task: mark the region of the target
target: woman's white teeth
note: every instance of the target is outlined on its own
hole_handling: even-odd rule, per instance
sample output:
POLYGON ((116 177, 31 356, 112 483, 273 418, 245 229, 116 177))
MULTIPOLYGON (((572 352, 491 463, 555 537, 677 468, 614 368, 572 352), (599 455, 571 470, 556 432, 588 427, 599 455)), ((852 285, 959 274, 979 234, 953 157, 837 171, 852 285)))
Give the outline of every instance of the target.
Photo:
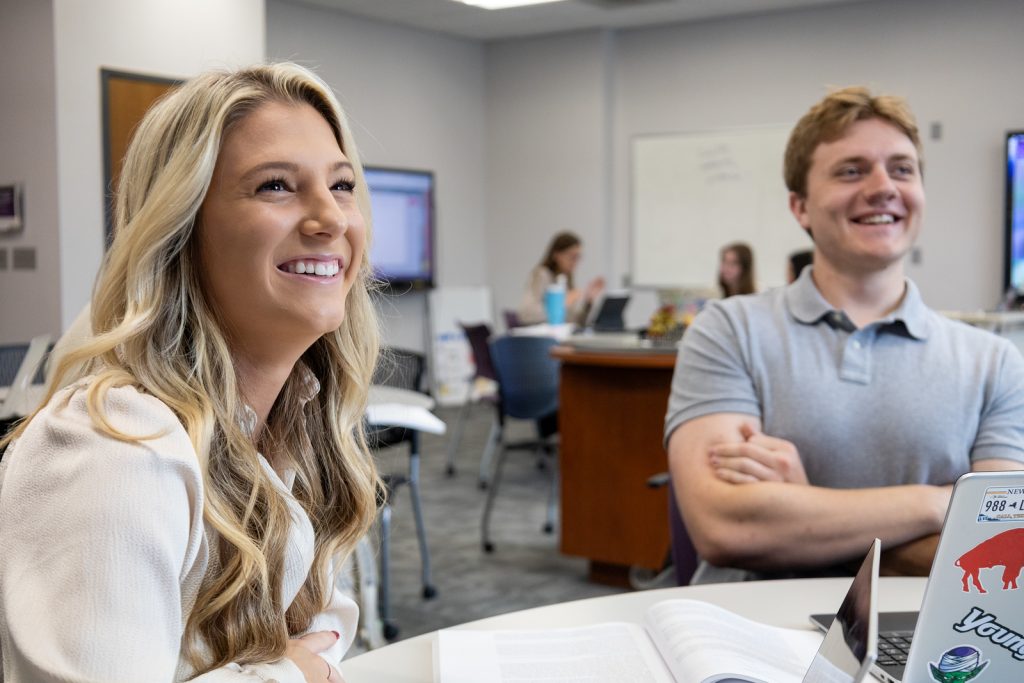
POLYGON ((870 224, 886 224, 895 222, 895 217, 890 214, 882 214, 880 215, 873 215, 860 219, 858 222, 870 224))
POLYGON ((296 261, 286 264, 286 270, 290 273, 312 275, 327 277, 333 276, 340 272, 340 267, 338 261, 323 262, 321 261, 310 261, 306 262, 300 261, 296 261))

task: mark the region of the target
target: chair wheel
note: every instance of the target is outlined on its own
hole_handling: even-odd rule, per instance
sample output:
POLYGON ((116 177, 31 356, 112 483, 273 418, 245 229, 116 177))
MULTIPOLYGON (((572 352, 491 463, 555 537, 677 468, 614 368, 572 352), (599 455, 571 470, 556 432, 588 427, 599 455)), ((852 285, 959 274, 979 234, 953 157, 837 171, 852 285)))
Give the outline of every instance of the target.
POLYGON ((493 543, 489 542, 484 542, 483 547, 484 552, 489 554, 494 552, 494 547, 493 543))
POLYGON ((422 595, 424 599, 431 599, 437 596, 437 591, 435 587, 431 585, 425 585, 422 591, 422 595))
POLYGON ((478 488, 481 490, 487 490, 487 489, 489 485, 487 481, 481 479, 478 483, 478 488))
POLYGON ((456 469, 455 469, 454 465, 448 465, 445 471, 447 476, 450 477, 454 477, 456 473, 456 469))
POLYGON ((390 641, 394 641, 397 637, 399 633, 399 628, 390 622, 385 622, 383 626, 383 634, 386 640, 390 641))
POLYGON ((543 533, 548 534, 552 534, 554 529, 552 523, 545 523, 543 527, 543 533))

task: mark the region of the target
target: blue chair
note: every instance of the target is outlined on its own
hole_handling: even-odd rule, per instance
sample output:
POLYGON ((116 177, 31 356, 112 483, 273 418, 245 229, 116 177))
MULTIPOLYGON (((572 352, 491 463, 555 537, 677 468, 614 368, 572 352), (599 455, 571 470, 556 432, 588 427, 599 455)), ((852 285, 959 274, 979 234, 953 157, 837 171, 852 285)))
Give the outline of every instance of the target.
MULTIPOLYGON (((556 447, 551 438, 558 432, 557 424, 559 363, 551 357, 550 350, 557 343, 552 337, 502 336, 490 343, 491 358, 499 386, 499 401, 498 405, 499 425, 497 437, 498 448, 482 520, 482 544, 485 552, 493 552, 494 546, 490 539, 489 524, 495 498, 500 487, 502 467, 508 450, 527 450, 543 454, 553 453, 556 447), (535 421, 538 439, 510 443, 505 440, 504 427, 506 418, 535 421)), ((553 533, 554 525, 557 485, 557 473, 552 473, 545 533, 553 533)))

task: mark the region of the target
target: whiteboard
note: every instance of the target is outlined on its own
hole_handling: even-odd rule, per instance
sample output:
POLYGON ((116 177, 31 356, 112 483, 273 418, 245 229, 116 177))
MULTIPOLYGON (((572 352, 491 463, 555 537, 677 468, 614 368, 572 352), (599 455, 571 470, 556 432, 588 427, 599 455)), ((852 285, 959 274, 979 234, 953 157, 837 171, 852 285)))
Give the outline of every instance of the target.
POLYGON ((811 248, 811 241, 788 210, 788 194, 782 177, 783 155, 790 127, 775 126, 758 128, 633 137, 631 147, 631 184, 632 281, 635 286, 698 288, 716 286, 720 247, 735 241, 747 242, 754 250, 756 279, 760 288, 784 283, 787 258, 792 251, 811 248))

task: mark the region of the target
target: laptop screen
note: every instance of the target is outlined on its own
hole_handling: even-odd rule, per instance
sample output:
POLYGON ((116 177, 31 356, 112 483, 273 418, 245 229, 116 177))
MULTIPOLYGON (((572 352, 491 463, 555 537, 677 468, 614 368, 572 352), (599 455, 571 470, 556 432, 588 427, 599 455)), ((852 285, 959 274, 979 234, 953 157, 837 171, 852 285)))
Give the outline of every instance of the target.
POLYGON ((873 543, 834 619, 804 678, 802 683, 854 683, 863 680, 877 657, 877 620, 876 597, 880 542, 877 538, 873 543))
POLYGON ((598 331, 621 331, 625 327, 623 314, 630 297, 629 292, 609 292, 604 295, 592 309, 586 325, 598 331))

